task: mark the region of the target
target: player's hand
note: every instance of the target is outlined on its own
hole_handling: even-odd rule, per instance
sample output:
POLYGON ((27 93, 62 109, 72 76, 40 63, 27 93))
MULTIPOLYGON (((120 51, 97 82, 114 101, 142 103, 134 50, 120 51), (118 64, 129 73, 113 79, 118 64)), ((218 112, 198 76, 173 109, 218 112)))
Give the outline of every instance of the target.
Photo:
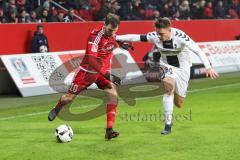
POLYGON ((117 76, 109 73, 108 72, 105 76, 105 78, 109 80, 116 85, 120 85, 121 84, 121 80, 120 77, 117 76))
POLYGON ((118 41, 118 43, 120 47, 121 48, 127 50, 131 49, 133 52, 134 48, 131 42, 125 41, 118 41))
POLYGON ((206 76, 212 78, 210 79, 214 79, 218 77, 219 76, 217 72, 212 68, 208 68, 210 69, 207 69, 206 74, 206 76))
POLYGON ((110 80, 116 85, 120 85, 121 84, 121 80, 118 76, 112 75, 111 74, 110 80))

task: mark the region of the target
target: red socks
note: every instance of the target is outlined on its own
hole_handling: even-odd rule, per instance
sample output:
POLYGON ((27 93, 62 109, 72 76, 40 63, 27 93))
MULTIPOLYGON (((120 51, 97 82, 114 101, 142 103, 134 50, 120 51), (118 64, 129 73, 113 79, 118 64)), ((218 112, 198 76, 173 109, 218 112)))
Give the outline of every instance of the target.
POLYGON ((117 104, 107 104, 107 111, 106 109, 107 115, 107 128, 112 128, 114 124, 115 120, 115 117, 117 109, 117 104))

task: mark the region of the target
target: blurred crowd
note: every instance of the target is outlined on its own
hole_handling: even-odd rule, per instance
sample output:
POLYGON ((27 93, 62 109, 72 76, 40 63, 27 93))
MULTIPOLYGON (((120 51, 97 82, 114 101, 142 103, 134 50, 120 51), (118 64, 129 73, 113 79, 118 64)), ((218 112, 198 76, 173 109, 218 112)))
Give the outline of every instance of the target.
POLYGON ((240 0, 54 0, 59 4, 68 10, 68 11, 55 5, 48 0, 41 0, 40 6, 38 0, 0 0, 0 23, 23 23, 46 22, 75 22, 80 20, 77 16, 81 17, 87 21, 97 21, 104 20, 105 15, 111 12, 120 15, 121 20, 152 20, 159 17, 168 17, 173 20, 192 19, 235 19, 240 18, 240 0))

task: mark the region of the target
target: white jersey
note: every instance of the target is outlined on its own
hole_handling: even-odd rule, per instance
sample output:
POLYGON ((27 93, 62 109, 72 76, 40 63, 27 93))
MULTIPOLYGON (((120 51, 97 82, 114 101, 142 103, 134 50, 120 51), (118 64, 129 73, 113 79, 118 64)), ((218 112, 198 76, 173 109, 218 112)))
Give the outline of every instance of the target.
MULTIPOLYGON (((190 56, 190 54, 194 54, 195 53, 199 55, 200 54, 204 54, 198 46, 187 34, 180 30, 175 28, 171 28, 171 40, 163 42, 161 41, 160 40, 156 32, 149 32, 147 35, 147 39, 148 41, 153 43, 158 49, 161 54, 161 58, 160 61, 167 64, 177 67, 182 68, 189 68, 192 66, 192 62, 190 56)), ((209 66, 207 63, 206 65, 207 69, 209 66)))
MULTIPOLYGON (((190 68, 192 65, 190 54, 197 54, 200 58, 201 60, 204 64, 206 68, 211 68, 210 64, 206 56, 199 47, 187 34, 180 30, 175 28, 171 28, 171 40, 163 42, 159 39, 159 35, 155 32, 156 31, 147 33, 146 37, 149 42, 153 43, 160 52, 161 53, 161 57, 160 62, 171 65, 172 66, 180 68, 190 68)), ((116 36, 116 39, 122 41, 141 41, 141 35, 130 34, 128 35, 122 35, 116 36)))

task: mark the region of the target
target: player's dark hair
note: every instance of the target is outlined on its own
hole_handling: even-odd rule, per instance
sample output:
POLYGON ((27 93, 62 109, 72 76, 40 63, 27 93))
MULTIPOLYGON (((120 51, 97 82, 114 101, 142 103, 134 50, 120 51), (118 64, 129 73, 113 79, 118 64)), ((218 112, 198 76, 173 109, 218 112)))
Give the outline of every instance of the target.
POLYGON ((112 27, 115 28, 119 25, 120 21, 120 19, 118 15, 111 13, 107 14, 107 15, 105 19, 105 25, 107 25, 111 24, 112 27))
POLYGON ((167 28, 171 26, 171 22, 170 19, 169 19, 165 17, 163 18, 158 18, 155 22, 155 27, 158 28, 167 28))

